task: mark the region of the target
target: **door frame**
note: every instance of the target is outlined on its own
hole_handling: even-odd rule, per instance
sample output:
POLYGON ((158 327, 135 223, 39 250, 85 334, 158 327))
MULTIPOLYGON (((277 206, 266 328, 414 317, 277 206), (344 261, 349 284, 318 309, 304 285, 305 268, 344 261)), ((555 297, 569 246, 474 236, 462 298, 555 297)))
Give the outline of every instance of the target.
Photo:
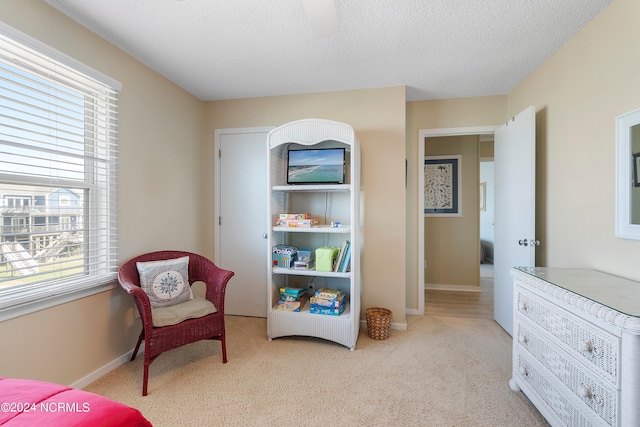
MULTIPOLYGON (((214 262, 220 266, 221 243, 220 239, 221 237, 220 222, 215 219, 220 217, 221 213, 221 184, 219 174, 221 166, 221 158, 219 154, 221 147, 221 139, 223 135, 245 134, 252 133, 267 133, 277 126, 263 126, 260 127, 226 128, 214 129, 214 171, 213 176, 214 182, 214 262)), ((266 233, 266 224, 265 231, 266 233)))
POLYGON ((418 183, 417 187, 418 193, 418 272, 417 276, 418 286, 418 311, 409 313, 414 314, 424 315, 425 309, 425 289, 424 276, 425 262, 424 255, 425 249, 424 226, 424 182, 423 169, 425 153, 425 146, 424 142, 426 137, 441 137, 471 135, 493 135, 495 131, 501 125, 493 126, 478 126, 466 127, 444 128, 419 129, 418 134, 418 157, 417 161, 418 183))

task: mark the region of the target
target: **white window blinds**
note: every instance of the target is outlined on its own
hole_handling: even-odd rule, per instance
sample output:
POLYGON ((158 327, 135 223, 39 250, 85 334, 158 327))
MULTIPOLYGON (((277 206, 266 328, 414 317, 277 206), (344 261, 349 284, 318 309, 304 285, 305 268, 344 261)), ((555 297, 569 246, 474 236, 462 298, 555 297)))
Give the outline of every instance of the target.
POLYGON ((97 286, 114 280, 117 268, 116 201, 117 127, 116 122, 118 83, 2 24, 0 28, 0 310, 27 303, 97 286))

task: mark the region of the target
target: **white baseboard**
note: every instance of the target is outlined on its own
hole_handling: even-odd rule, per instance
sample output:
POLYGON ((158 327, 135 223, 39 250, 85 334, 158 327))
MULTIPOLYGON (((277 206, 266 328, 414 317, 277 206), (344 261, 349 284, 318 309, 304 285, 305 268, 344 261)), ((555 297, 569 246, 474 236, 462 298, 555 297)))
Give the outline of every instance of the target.
POLYGON ((424 313, 422 313, 417 309, 406 309, 405 312, 405 314, 410 315, 421 315, 424 313))
MULTIPOLYGON (((390 326, 391 331, 392 330, 401 330, 406 331, 407 329, 407 323, 394 323, 392 322, 390 326)), ((367 325, 366 320, 361 320, 361 329, 366 329, 367 325)))
POLYGON ((399 330, 406 331, 407 329, 407 323, 394 323, 392 322, 390 327, 392 331, 393 330, 399 330))
MULTIPOLYGON (((93 382, 115 369, 128 362, 133 354, 133 349, 125 354, 110 362, 77 381, 69 386, 76 389, 82 389, 93 382)), ((144 351, 144 341, 140 347, 137 357, 141 357, 144 351)))
POLYGON ((425 290, 442 290, 447 291, 470 292, 482 292, 480 286, 466 285, 459 285, 437 284, 425 284, 425 290))

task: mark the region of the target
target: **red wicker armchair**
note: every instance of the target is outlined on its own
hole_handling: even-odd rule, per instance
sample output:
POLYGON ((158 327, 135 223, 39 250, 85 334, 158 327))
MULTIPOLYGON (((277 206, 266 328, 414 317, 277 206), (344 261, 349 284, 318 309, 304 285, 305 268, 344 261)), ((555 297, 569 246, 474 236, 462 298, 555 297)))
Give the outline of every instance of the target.
POLYGON ((124 263, 118 271, 118 280, 120 284, 133 298, 141 317, 143 328, 130 361, 135 359, 142 341, 145 340, 144 359, 144 370, 142 396, 147 396, 148 373, 150 364, 162 353, 172 349, 204 339, 212 339, 221 341, 223 363, 227 362, 225 335, 224 306, 226 287, 234 272, 217 267, 212 261, 200 255, 188 252, 178 251, 159 251, 138 256, 124 263), (188 274, 190 286, 195 282, 204 282, 206 286, 206 299, 215 305, 217 312, 197 318, 188 319, 174 325, 159 327, 153 327, 152 312, 149 297, 140 286, 140 280, 136 262, 156 261, 179 258, 184 256, 189 256, 188 274))

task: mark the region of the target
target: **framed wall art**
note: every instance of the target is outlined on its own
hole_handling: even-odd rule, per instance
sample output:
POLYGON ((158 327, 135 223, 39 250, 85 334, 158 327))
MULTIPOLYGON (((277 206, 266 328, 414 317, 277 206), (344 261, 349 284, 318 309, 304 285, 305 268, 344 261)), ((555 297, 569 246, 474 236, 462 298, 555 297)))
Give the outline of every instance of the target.
POLYGON ((424 212, 425 216, 461 216, 461 155, 448 155, 446 156, 426 156, 424 162, 424 212))

